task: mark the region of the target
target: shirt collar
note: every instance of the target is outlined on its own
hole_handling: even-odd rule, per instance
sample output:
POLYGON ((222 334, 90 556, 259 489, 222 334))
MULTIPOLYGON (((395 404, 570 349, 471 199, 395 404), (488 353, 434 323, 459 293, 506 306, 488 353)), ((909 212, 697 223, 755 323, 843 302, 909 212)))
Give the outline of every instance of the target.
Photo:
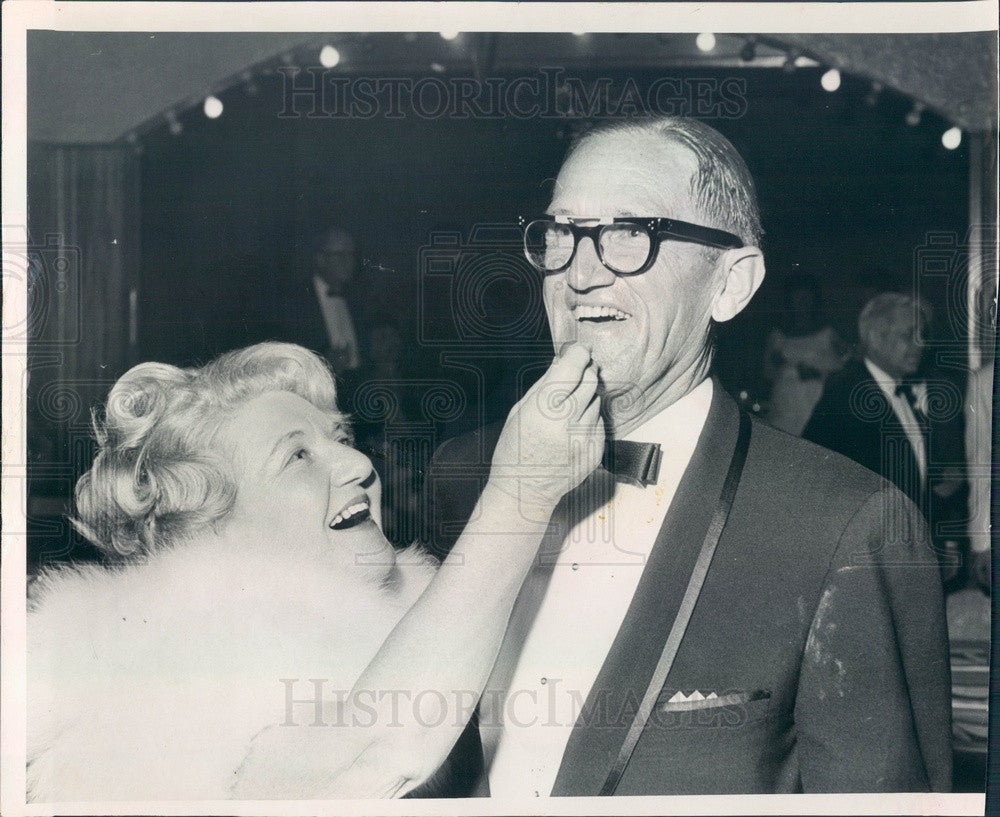
POLYGON ((706 421, 712 400, 714 386, 711 378, 706 378, 699 385, 630 432, 620 439, 647 442, 657 442, 664 446, 664 456, 668 456, 671 449, 689 447, 679 445, 683 442, 696 442, 706 421))
POLYGON ((901 382, 890 375, 866 357, 864 357, 864 364, 873 378, 883 390, 888 389, 894 391, 897 385, 901 382))
MULTIPOLYGON (((863 362, 882 391, 891 399, 897 397, 896 389, 902 381, 894 378, 866 357, 863 362)), ((922 411, 926 412, 927 396, 927 387, 925 381, 910 381, 917 407, 922 411)))
POLYGON ((342 295, 330 295, 329 292, 330 287, 322 277, 318 275, 313 275, 313 281, 314 287, 317 294, 321 299, 331 300, 338 299, 345 300, 342 295))

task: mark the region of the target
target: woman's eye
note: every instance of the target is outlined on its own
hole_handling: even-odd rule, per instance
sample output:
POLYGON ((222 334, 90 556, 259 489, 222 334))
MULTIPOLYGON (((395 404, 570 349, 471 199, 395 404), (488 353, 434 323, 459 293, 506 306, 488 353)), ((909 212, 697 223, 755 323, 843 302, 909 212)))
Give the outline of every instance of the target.
POLYGON ((309 452, 306 448, 302 448, 295 451, 289 459, 289 465, 297 461, 304 460, 309 458, 309 452))

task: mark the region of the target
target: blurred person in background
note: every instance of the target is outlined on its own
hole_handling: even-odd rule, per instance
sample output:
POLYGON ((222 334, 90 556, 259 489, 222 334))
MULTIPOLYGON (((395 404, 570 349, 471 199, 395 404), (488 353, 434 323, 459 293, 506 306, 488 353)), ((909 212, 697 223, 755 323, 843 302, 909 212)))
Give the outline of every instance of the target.
POLYGON ((994 378, 994 358, 990 355, 980 368, 970 373, 967 387, 965 411, 966 428, 965 445, 968 468, 969 490, 969 539, 973 579, 985 593, 991 593, 991 558, 992 554, 991 533, 992 459, 992 448, 996 430, 996 417, 993 404, 994 378))
POLYGON ((401 325, 388 313, 378 313, 368 322, 362 345, 362 361, 359 367, 342 375, 343 406, 352 418, 356 447, 371 459, 383 484, 383 528, 390 541, 401 546, 414 540, 420 477, 432 452, 419 445, 414 427, 421 417, 422 386, 414 376, 416 370, 412 358, 413 343, 407 343, 401 325))
POLYGON ((330 226, 316 234, 311 243, 310 262, 311 268, 307 276, 294 275, 281 299, 279 321, 282 327, 281 339, 300 344, 321 354, 329 363, 335 374, 339 375, 357 368, 361 362, 358 334, 355 319, 356 307, 352 302, 352 287, 358 271, 358 256, 355 243, 349 232, 338 226, 330 226))
POLYGON ((931 323, 931 308, 925 301, 908 294, 889 292, 877 295, 864 306, 858 318, 859 358, 828 379, 823 395, 804 430, 804 438, 842 454, 894 483, 918 506, 929 521, 946 577, 953 577, 957 568, 958 540, 963 537, 952 528, 964 516, 961 393, 943 373, 921 367, 925 345, 924 330, 931 323))
POLYGON ((769 423, 777 428, 797 436, 801 434, 822 394, 826 378, 843 367, 849 356, 848 349, 833 326, 826 321, 822 309, 822 292, 819 283, 811 277, 800 275, 791 280, 785 291, 784 306, 779 325, 768 336, 763 363, 764 376, 771 388, 765 416, 769 423))

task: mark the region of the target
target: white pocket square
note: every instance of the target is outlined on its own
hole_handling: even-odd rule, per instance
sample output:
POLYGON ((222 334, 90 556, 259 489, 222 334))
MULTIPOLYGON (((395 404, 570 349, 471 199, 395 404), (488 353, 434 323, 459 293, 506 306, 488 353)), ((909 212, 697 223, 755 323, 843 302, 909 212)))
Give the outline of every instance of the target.
POLYGON ((677 692, 666 702, 672 704, 677 703, 710 700, 718 698, 718 696, 715 692, 711 692, 706 695, 696 690, 689 695, 685 695, 681 690, 677 692))
POLYGON ((713 691, 706 694, 697 689, 689 694, 679 691, 675 692, 669 699, 665 700, 661 697, 658 707, 661 711, 670 712, 679 712, 689 710, 738 706, 762 699, 770 699, 770 692, 759 690, 755 692, 731 692, 720 695, 713 691))

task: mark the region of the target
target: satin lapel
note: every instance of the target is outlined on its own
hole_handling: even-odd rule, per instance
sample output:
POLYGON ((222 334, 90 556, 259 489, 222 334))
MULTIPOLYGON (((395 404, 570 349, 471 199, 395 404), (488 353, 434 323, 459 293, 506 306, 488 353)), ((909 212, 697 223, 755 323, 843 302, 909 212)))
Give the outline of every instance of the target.
POLYGON ((694 453, 678 487, 623 622, 571 734, 553 788, 552 795, 597 796, 625 738, 635 712, 648 685, 681 602, 722 487, 735 445, 738 429, 738 409, 717 380, 713 384, 712 405, 694 453))
POLYGON ((880 403, 875 415, 884 418, 879 426, 878 453, 881 465, 878 472, 895 484, 920 508, 926 513, 926 497, 922 495, 922 490, 916 453, 903 426, 889 401, 876 382, 865 369, 867 376, 865 385, 880 403))

